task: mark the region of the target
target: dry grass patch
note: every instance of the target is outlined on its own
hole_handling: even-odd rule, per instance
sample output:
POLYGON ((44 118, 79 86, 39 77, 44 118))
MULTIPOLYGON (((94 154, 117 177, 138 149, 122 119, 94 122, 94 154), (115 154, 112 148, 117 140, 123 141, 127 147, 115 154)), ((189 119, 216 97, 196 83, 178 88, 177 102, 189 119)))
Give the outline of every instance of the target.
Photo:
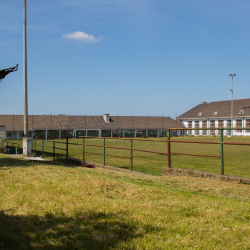
POLYGON ((249 228, 250 216, 249 187, 245 185, 239 185, 185 177, 171 177, 144 176, 133 173, 120 172, 103 169, 70 168, 64 166, 37 164, 10 159, 0 155, 0 232, 0 249, 188 249, 250 249, 249 228))

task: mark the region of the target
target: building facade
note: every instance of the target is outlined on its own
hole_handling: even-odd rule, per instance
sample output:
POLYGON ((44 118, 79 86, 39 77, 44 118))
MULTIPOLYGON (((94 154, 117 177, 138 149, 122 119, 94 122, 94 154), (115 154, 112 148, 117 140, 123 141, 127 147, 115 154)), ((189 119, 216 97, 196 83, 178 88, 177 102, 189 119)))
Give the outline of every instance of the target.
MULTIPOLYGON (((167 129, 171 128, 175 128, 178 126, 183 126, 181 122, 177 125, 177 120, 167 117, 137 116, 109 116, 109 113, 102 116, 69 116, 61 115, 57 116, 51 115, 28 115, 28 128, 29 132, 28 136, 32 138, 43 139, 63 139, 67 137, 95 136, 104 137, 139 137, 143 136, 150 137, 157 137, 167 135, 167 129)), ((24 137, 23 128, 23 115, 0 115, 0 124, 5 125, 7 139, 20 139, 24 137)))
POLYGON ((231 100, 227 101, 209 102, 211 103, 204 102, 191 109, 178 117, 178 120, 182 122, 186 129, 196 128, 196 130, 189 130, 185 132, 187 135, 198 136, 216 136, 220 135, 220 130, 217 128, 228 128, 232 127, 237 129, 232 130, 232 135, 230 130, 224 130, 224 136, 229 136, 233 135, 238 136, 250 136, 250 130, 244 129, 245 128, 250 128, 250 99, 240 99, 233 101, 233 110, 232 123, 231 120, 231 100), (209 128, 213 130, 198 130, 198 128, 209 128))

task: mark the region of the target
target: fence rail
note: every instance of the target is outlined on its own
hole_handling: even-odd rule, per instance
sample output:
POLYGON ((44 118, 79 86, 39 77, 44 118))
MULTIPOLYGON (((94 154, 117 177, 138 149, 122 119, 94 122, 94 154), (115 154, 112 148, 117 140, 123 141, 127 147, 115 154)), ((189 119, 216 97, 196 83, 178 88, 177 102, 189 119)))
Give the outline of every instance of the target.
MULTIPOLYGON (((117 158, 125 159, 130 161, 130 169, 132 172, 134 168, 133 164, 134 156, 133 152, 142 152, 167 156, 166 164, 170 169, 172 162, 171 155, 182 155, 182 156, 215 158, 220 159, 221 174, 224 175, 224 145, 250 146, 250 143, 240 142, 223 142, 224 130, 235 129, 244 129, 242 128, 192 128, 188 129, 188 128, 183 129, 176 128, 172 129, 167 129, 167 137, 165 140, 161 139, 135 138, 123 138, 101 137, 78 137, 82 140, 81 143, 72 142, 72 139, 70 143, 68 136, 65 141, 43 140, 33 140, 33 146, 32 146, 34 154, 41 152, 43 158, 45 149, 51 149, 50 153, 55 161, 56 154, 65 157, 66 161, 68 160, 69 156, 69 147, 78 145, 82 147, 82 159, 84 163, 86 160, 86 154, 94 155, 103 157, 103 165, 106 165, 106 157, 117 158), (220 134, 219 141, 210 141, 182 140, 177 140, 171 137, 172 131, 183 130, 213 130, 216 129, 220 129, 220 134), (184 152, 176 152, 171 148, 173 144, 178 143, 187 144, 220 145, 220 153, 217 155, 212 155, 208 153, 196 154, 184 152), (166 150, 165 152, 160 149, 159 151, 142 148, 135 148, 132 143, 136 141, 149 142, 155 142, 166 143, 166 150), (126 147, 120 146, 106 145, 107 140, 112 140, 129 141, 131 145, 126 147), (90 139, 97 140, 102 140, 103 143, 100 145, 94 142, 94 144, 88 143, 85 142, 90 139), (116 155, 112 153, 107 153, 107 149, 111 149, 118 150, 118 154, 116 155), (126 156, 119 154, 119 150, 124 151, 130 152, 130 156, 126 156), (91 152, 90 148, 97 148, 102 149, 102 153, 96 152, 91 152), (60 154, 57 152, 60 151, 60 154)), ((12 146, 15 144, 13 142, 12 146)))
MULTIPOLYGON (((120 158, 129 159, 131 163, 130 165, 130 169, 133 170, 133 151, 137 151, 151 153, 159 154, 168 156, 168 168, 171 168, 171 155, 179 155, 197 157, 201 157, 216 158, 221 159, 221 175, 224 175, 224 144, 229 145, 239 145, 250 146, 250 143, 227 142, 224 142, 223 139, 224 130, 229 130, 233 128, 210 128, 184 129, 175 128, 173 129, 168 129, 168 140, 143 139, 137 138, 118 138, 100 137, 96 137, 96 139, 103 139, 103 145, 87 144, 86 145, 84 141, 85 146, 103 148, 103 165, 105 165, 105 160, 106 156, 120 158), (171 131, 184 130, 216 130, 214 129, 220 130, 220 141, 216 142, 206 141, 193 141, 175 140, 171 140, 171 131), (220 155, 207 155, 195 154, 181 153, 173 152, 171 149, 171 143, 180 143, 201 144, 220 145, 220 155), (162 152, 147 150, 133 148, 133 141, 152 141, 163 142, 167 143, 167 152, 162 152), (105 140, 131 140, 131 147, 129 148, 123 147, 105 146, 105 140), (131 150, 131 158, 119 156, 109 155, 105 153, 107 148, 125 150, 131 150)), ((83 154, 92 152, 85 152, 85 150, 83 154)), ((240 128, 235 128, 233 129, 242 129, 240 128)), ((100 155, 102 154, 97 154, 100 155)))
POLYGON ((68 141, 68 137, 67 137, 65 142, 57 141, 46 140, 41 140, 37 139, 33 140, 33 146, 32 144, 33 152, 36 155, 38 151, 37 148, 37 147, 41 147, 42 156, 43 158, 44 152, 44 148, 48 148, 52 149, 53 161, 55 161, 55 158, 58 153, 56 153, 56 150, 65 151, 65 156, 66 162, 68 161, 69 151, 69 145, 78 145, 82 146, 84 144, 75 143, 71 143, 68 141), (64 144, 65 146, 65 148, 62 148, 55 145, 57 144, 64 144), (52 146, 46 146, 44 144, 44 142, 48 143, 52 143, 52 146), (41 142, 41 144, 36 143, 38 142, 41 142))
POLYGON ((6 146, 6 150, 7 152, 5 153, 10 154, 21 154, 23 150, 23 148, 19 146, 21 145, 18 143, 12 142, 8 142, 7 140, 6 146))

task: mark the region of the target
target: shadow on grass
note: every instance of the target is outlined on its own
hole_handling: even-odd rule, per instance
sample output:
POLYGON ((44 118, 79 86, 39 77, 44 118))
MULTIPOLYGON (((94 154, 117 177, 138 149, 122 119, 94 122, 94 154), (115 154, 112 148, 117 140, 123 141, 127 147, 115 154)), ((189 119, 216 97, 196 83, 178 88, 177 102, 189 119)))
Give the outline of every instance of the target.
POLYGON ((51 162, 41 161, 43 162, 35 161, 30 161, 24 160, 20 158, 16 158, 8 157, 8 155, 0 155, 0 171, 3 167, 5 171, 7 169, 5 168, 20 167, 29 167, 35 165, 58 165, 58 162, 51 162))
POLYGON ((26 161, 23 160, 18 158, 14 158, 8 157, 4 155, 5 156, 0 157, 0 171, 2 167, 3 168, 7 169, 5 168, 7 167, 25 167, 32 166, 32 162, 26 161))
POLYGON ((141 226, 133 220, 123 219, 124 214, 115 214, 90 211, 86 213, 77 214, 75 218, 62 215, 47 214, 43 217, 33 216, 7 215, 5 211, 0 211, 0 249, 37 249, 56 249, 60 250, 67 249, 84 249, 88 250, 95 249, 117 249, 119 244, 130 241, 135 238, 141 237, 146 233, 159 231, 160 229, 148 224, 141 226))

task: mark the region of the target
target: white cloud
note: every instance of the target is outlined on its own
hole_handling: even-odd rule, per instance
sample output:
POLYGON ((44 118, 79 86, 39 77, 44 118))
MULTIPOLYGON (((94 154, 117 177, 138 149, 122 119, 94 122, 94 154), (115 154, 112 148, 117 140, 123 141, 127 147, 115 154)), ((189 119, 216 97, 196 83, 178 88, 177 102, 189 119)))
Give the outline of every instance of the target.
POLYGON ((76 32, 70 34, 64 35, 61 37, 64 38, 73 40, 77 40, 79 41, 89 43, 87 42, 92 43, 99 42, 99 41, 104 38, 100 37, 96 38, 92 35, 90 34, 85 34, 85 33, 80 31, 76 31, 76 32))

